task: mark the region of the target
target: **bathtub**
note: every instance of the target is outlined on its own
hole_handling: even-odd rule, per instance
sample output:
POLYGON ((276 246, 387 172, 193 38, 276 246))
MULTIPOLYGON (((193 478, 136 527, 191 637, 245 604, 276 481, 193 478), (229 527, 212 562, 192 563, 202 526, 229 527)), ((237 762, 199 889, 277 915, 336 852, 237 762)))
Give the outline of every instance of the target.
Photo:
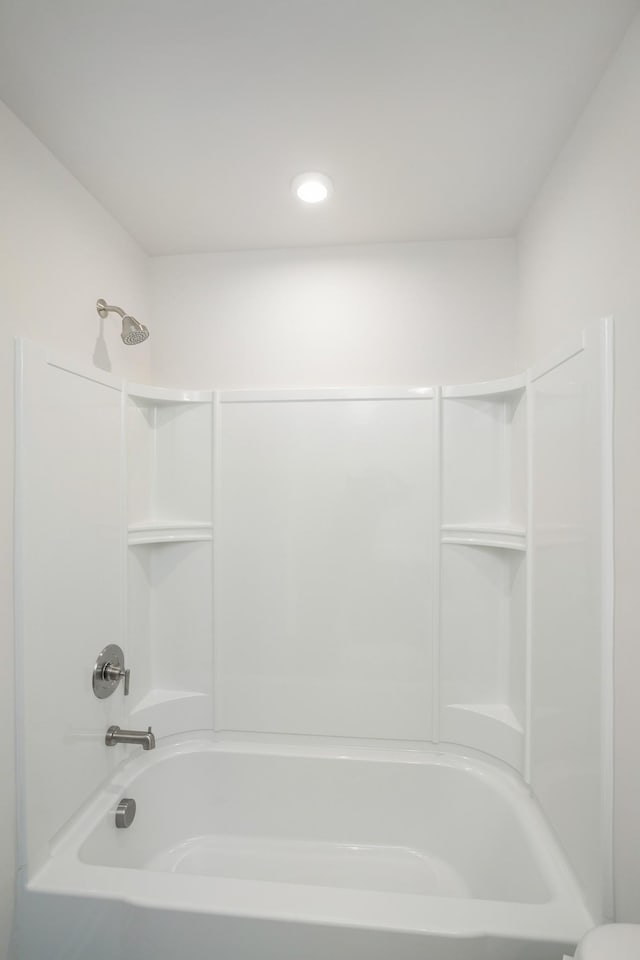
POLYGON ((161 743, 153 753, 137 752, 55 841, 48 860, 22 891, 19 904, 21 956, 28 960, 279 960, 557 960, 595 923, 582 904, 580 892, 536 805, 516 776, 486 760, 432 750, 222 739, 213 735, 161 743), (122 796, 136 799, 138 815, 129 830, 115 828, 114 811, 122 796))

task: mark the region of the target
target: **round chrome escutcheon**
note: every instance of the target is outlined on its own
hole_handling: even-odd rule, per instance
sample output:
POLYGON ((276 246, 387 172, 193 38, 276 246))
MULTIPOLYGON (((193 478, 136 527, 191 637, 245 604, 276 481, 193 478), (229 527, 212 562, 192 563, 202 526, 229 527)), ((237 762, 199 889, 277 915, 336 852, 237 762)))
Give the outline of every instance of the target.
POLYGON ((109 679, 104 674, 105 669, 108 665, 116 670, 124 670, 124 654, 120 646, 116 644, 108 644, 99 654, 95 663, 92 676, 92 686, 95 696, 100 699, 104 699, 110 696, 117 688, 120 682, 119 678, 109 679))
POLYGON ((123 798, 118 805, 115 816, 116 828, 128 828, 132 823, 136 814, 136 801, 132 798, 123 798))

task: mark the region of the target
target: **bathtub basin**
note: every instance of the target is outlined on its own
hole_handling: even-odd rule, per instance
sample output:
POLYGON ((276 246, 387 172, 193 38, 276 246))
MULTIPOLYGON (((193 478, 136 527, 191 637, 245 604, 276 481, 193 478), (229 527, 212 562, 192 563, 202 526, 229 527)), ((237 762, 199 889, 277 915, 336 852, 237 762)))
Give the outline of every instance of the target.
POLYGON ((329 744, 231 740, 207 736, 162 744, 156 751, 130 759, 56 840, 48 860, 23 890, 20 907, 26 958, 36 960, 89 957, 93 960, 169 960, 214 960, 348 960, 360 957, 401 960, 549 960, 562 957, 595 922, 582 903, 579 889, 534 802, 514 775, 489 762, 450 753, 329 744), (114 810, 124 796, 136 799, 138 815, 129 830, 115 829, 114 810))

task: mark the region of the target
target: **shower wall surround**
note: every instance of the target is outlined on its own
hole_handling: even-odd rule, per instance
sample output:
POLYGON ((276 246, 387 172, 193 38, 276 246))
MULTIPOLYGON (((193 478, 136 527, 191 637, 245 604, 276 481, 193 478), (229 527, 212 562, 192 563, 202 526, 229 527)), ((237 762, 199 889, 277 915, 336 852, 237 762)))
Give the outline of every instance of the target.
POLYGON ((216 727, 223 729, 403 740, 444 740, 481 748, 522 770, 523 750, 525 631, 525 377, 485 385, 398 391, 222 392, 220 396, 220 519, 217 538, 216 727))
POLYGON ((131 688, 131 723, 141 728, 153 723, 159 735, 211 727, 212 643, 212 499, 213 393, 168 391, 130 384, 126 386, 125 439, 127 527, 127 644, 134 683, 131 688))
POLYGON ((107 776, 115 761, 103 745, 109 724, 152 726, 158 737, 199 729, 246 733, 452 744, 485 752, 516 769, 530 783, 565 848, 596 914, 608 905, 598 880, 609 868, 609 765, 610 672, 609 494, 610 384, 607 376, 610 324, 590 330, 538 369, 510 379, 467 386, 356 390, 190 391, 135 386, 92 370, 78 370, 28 342, 19 345, 19 503, 22 862, 29 876, 43 861, 56 834, 107 776), (131 672, 131 695, 98 702, 91 693, 90 671, 99 649, 112 641, 122 644, 131 672))
POLYGON ((222 729, 384 739, 431 740, 432 735, 434 585, 436 575, 437 391, 332 392, 222 393, 220 397, 220 506, 216 552, 216 726, 222 729))

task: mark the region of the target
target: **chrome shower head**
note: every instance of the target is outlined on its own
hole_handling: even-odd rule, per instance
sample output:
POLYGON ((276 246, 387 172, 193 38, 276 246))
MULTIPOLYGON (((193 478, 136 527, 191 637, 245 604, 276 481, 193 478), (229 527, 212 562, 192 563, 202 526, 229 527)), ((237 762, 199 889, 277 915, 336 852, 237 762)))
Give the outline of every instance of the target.
POLYGON ((125 315, 122 319, 122 326, 121 339, 127 345, 135 345, 141 343, 149 337, 149 332, 146 326, 138 321, 133 316, 125 315))
POLYGON ((136 345, 146 340, 149 336, 149 332, 146 326, 138 321, 133 317, 125 313, 120 307, 112 305, 108 305, 103 299, 99 299, 96 304, 98 314, 102 319, 106 318, 109 312, 116 312, 122 319, 122 326, 121 339, 127 345, 136 345))

